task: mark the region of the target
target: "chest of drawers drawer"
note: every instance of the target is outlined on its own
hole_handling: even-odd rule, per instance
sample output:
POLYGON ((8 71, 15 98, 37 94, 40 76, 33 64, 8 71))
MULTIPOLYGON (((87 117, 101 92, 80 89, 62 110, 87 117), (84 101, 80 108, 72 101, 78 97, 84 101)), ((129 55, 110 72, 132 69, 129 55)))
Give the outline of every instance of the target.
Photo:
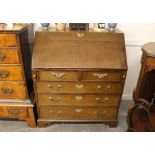
POLYGON ((2 65, 0 65, 0 81, 8 81, 12 80, 10 81, 19 80, 23 80, 23 74, 22 67, 20 66, 10 66, 6 65, 8 66, 2 65))
POLYGON ((40 93, 109 93, 120 94, 122 89, 122 84, 118 82, 113 83, 107 82, 103 83, 85 83, 65 82, 37 82, 36 84, 37 92, 40 93))
POLYGON ((104 70, 106 71, 94 71, 82 72, 82 81, 121 81, 122 79, 122 74, 123 73, 114 71, 110 71, 104 70))
POLYGON ((26 99, 26 95, 25 84, 22 82, 0 82, 0 98, 3 99, 26 99))
POLYGON ((38 94, 38 105, 41 106, 47 105, 66 106, 117 106, 119 105, 120 95, 102 94, 103 95, 95 94, 38 94))
POLYGON ((93 107, 39 107, 39 117, 42 119, 60 120, 102 120, 106 119, 108 120, 115 119, 115 118, 117 114, 117 109, 114 107, 107 107, 103 108, 93 107))
POLYGON ((0 64, 19 64, 20 63, 19 52, 17 49, 0 49, 0 64))
POLYGON ((23 118, 27 118, 28 116, 28 112, 26 107, 21 107, 23 108, 19 107, 13 107, 9 106, 11 107, 5 106, 7 107, 3 106, 3 108, 1 105, 0 110, 0 117, 3 118, 3 117, 6 118, 19 118, 20 116, 21 120, 23 118))
POLYGON ((78 72, 72 71, 41 71, 39 72, 39 76, 38 76, 40 81, 77 81, 78 79, 78 72))
POLYGON ((17 35, 15 34, 0 34, 0 47, 17 47, 18 46, 18 42, 17 35))

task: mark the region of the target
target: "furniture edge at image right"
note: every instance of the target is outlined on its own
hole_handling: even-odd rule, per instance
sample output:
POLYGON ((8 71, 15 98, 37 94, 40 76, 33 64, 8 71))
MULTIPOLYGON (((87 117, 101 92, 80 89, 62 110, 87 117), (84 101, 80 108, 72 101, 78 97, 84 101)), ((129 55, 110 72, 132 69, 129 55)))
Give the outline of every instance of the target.
POLYGON ((134 103, 135 103, 133 107, 129 109, 128 114, 127 123, 128 121, 128 131, 151 131, 155 131, 155 42, 151 42, 144 44, 141 49, 142 49, 141 66, 141 68, 137 85, 133 92, 133 97, 134 103))

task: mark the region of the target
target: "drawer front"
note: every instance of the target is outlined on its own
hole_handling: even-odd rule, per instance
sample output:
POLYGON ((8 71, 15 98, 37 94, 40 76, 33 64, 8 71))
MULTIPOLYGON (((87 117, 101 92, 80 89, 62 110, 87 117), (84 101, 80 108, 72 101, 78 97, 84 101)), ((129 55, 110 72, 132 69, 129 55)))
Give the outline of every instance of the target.
POLYGON ((26 99, 26 94, 25 85, 22 81, 21 83, 19 82, 0 82, 0 98, 3 99, 26 99))
POLYGON ((116 119, 117 115, 118 108, 114 107, 99 108, 95 107, 39 107, 39 117, 43 119, 63 120, 107 120, 116 119))
POLYGON ((0 49, 0 64, 19 64, 20 63, 19 52, 18 50, 14 49, 0 49))
POLYGON ((18 46, 18 43, 16 34, 0 34, 0 47, 14 47, 18 46))
POLYGON ((23 74, 22 67, 20 66, 0 66, 0 81, 4 81, 9 80, 13 81, 16 80, 23 80, 24 79, 23 76, 22 72, 23 74))
POLYGON ((0 117, 3 118, 22 118, 20 119, 28 117, 28 112, 26 107, 12 107, 2 106, 4 107, 0 107, 0 117))
POLYGON ((77 81, 78 79, 78 72, 60 71, 43 71, 39 72, 39 80, 42 81, 77 81))
POLYGON ((113 72, 107 71, 97 72, 93 71, 95 72, 82 72, 82 80, 85 81, 120 81, 124 78, 122 78, 122 73, 120 72, 113 72))
POLYGON ((118 94, 122 93, 122 84, 117 82, 113 83, 108 82, 96 83, 76 83, 70 82, 72 83, 62 82, 37 82, 36 84, 37 92, 40 93, 111 93, 118 94))
POLYGON ((120 96, 118 95, 114 95, 102 94, 104 95, 88 94, 89 95, 85 94, 38 94, 38 104, 39 106, 44 105, 57 105, 76 106, 81 105, 79 106, 84 106, 88 105, 93 106, 119 106, 120 96))

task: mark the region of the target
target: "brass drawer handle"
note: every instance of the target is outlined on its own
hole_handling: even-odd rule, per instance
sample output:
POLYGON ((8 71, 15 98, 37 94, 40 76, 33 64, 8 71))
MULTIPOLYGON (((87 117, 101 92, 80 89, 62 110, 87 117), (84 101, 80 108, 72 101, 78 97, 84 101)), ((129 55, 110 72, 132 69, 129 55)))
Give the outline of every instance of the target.
POLYGON ((80 89, 84 87, 84 85, 76 85, 76 88, 80 89))
POLYGON ((98 103, 103 103, 109 100, 108 96, 107 98, 106 96, 104 99, 103 101, 102 99, 97 97, 96 100, 98 103))
MULTIPOLYGON (((52 85, 48 85, 47 87, 52 89, 54 87, 52 85)), ((60 88, 61 88, 61 85, 58 85, 55 87, 60 88)))
POLYGON ((7 77, 9 74, 9 72, 7 71, 0 71, 0 78, 7 78, 7 77))
POLYGON ((84 33, 78 33, 76 34, 78 38, 82 38, 84 35, 84 33))
POLYGON ((16 116, 17 115, 21 112, 20 111, 16 109, 10 109, 8 112, 11 114, 16 116))
MULTIPOLYGON (((103 90, 106 91, 111 88, 111 85, 107 85, 107 87, 103 90)), ((97 88, 100 89, 103 87, 101 85, 97 85, 97 88)))
POLYGON ((49 85, 48 84, 48 88, 53 88, 53 86, 49 85))
POLYGON ((52 72, 52 75, 56 77, 57 78, 61 78, 67 74, 63 73, 56 73, 52 72))
POLYGON ((58 112, 51 110, 49 110, 49 114, 50 113, 55 115, 63 113, 62 112, 60 109, 58 112))
POLYGON ((97 73, 92 74, 95 76, 93 77, 96 77, 100 79, 103 79, 107 76, 109 75, 106 73, 101 74, 97 73))
POLYGON ((77 101, 81 101, 83 98, 83 96, 75 96, 75 97, 77 101))
POLYGON ((75 109, 75 112, 80 113, 82 110, 83 109, 75 109))
POLYGON ((6 95, 11 95, 13 93, 13 89, 9 88, 1 88, 2 93, 6 95))
POLYGON ((61 97, 55 97, 57 98, 49 97, 49 100, 56 101, 62 100, 61 99, 61 97))
POLYGON ((3 53, 0 53, 0 59, 2 62, 5 58, 7 56, 3 53))
POLYGON ((98 116, 96 117, 104 116, 107 112, 105 110, 102 112, 94 111, 94 113, 98 116))

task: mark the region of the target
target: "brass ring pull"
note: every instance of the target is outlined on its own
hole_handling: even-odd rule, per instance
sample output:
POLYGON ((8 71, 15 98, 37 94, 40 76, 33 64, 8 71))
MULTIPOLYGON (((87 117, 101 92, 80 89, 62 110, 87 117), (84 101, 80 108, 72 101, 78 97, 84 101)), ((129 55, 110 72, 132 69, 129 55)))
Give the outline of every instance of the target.
POLYGON ((7 71, 0 71, 0 78, 7 78, 7 77, 9 74, 9 72, 7 71))
POLYGON ((56 77, 57 78, 61 78, 66 75, 64 74, 66 73, 56 73, 52 72, 52 75, 56 77))
POLYGON ((78 33, 76 34, 78 38, 82 38, 84 35, 84 33, 78 33))
POLYGON ((0 59, 2 62, 5 58, 7 56, 3 53, 0 53, 0 59))
POLYGON ((95 76, 93 77, 96 77, 100 79, 103 79, 107 76, 109 75, 106 73, 101 74, 97 73, 92 74, 95 76))
POLYGON ((11 95, 13 93, 13 89, 7 88, 1 88, 2 93, 6 95, 11 95))

